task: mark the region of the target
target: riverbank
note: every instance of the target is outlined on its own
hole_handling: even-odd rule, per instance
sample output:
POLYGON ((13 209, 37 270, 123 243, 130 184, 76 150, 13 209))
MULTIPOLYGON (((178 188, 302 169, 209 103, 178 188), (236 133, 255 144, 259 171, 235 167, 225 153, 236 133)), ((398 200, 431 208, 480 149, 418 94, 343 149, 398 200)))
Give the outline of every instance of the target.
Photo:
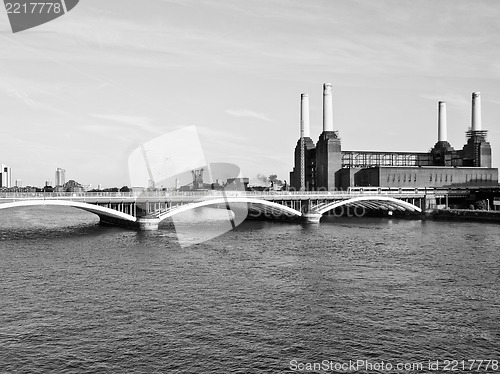
POLYGON ((431 219, 438 220, 450 220, 471 221, 475 221, 500 222, 500 211, 473 210, 463 209, 436 209, 426 213, 426 216, 431 219))

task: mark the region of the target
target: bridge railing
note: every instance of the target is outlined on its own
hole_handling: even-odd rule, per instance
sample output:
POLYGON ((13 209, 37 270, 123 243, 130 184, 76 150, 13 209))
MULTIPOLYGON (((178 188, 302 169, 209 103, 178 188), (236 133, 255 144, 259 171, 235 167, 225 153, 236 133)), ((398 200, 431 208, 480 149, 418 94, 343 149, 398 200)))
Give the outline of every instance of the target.
MULTIPOLYGON (((74 197, 78 198, 89 197, 137 197, 188 196, 272 196, 276 195, 289 196, 303 196, 322 195, 326 196, 333 195, 349 195, 354 193, 347 191, 231 191, 209 190, 207 191, 157 191, 135 192, 46 192, 0 192, 0 198, 69 198, 74 197)), ((373 192, 366 192, 363 194, 373 194, 373 192)))
POLYGON ((7 198, 11 199, 24 198, 38 198, 42 199, 55 198, 69 198, 73 197, 77 198, 88 197, 135 197, 134 193, 130 193, 126 192, 122 193, 106 192, 98 193, 100 192, 77 192, 73 193, 69 192, 0 192, 0 198, 7 198))
MULTIPOLYGON (((410 195, 417 196, 437 194, 433 189, 420 189, 399 191, 399 190, 382 191, 353 189, 353 190, 319 191, 230 191, 211 190, 201 191, 155 191, 109 192, 0 192, 0 199, 62 199, 103 198, 133 198, 184 197, 240 197, 244 196, 249 197, 313 197, 317 198, 335 196, 357 196, 361 195, 365 196, 382 195, 410 195)), ((442 194, 446 191, 438 191, 442 194)), ((452 190, 450 192, 457 192, 452 190)))

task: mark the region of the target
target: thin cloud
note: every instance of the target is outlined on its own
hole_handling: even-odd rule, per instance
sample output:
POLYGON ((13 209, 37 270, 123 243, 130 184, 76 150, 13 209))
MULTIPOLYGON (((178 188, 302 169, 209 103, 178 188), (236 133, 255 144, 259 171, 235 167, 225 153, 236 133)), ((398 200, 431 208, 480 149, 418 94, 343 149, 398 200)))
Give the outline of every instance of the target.
POLYGON ((0 92, 3 92, 7 94, 7 96, 13 97, 19 99, 27 105, 32 107, 37 105, 36 101, 32 98, 32 94, 38 94, 41 92, 28 85, 26 81, 22 80, 14 79, 10 78, 3 74, 0 74, 0 92))
POLYGON ((463 93, 463 94, 448 92, 449 93, 437 94, 421 93, 419 96, 424 99, 433 101, 436 109, 438 101, 444 101, 449 109, 462 113, 466 113, 470 111, 471 103, 471 98, 470 93, 467 94, 463 93))
POLYGON ((151 120, 147 117, 143 116, 123 115, 115 114, 90 114, 91 117, 107 121, 109 121, 118 125, 125 125, 133 127, 137 127, 143 130, 155 133, 159 130, 151 124, 151 120))
POLYGON ((419 96, 424 99, 433 101, 437 103, 439 101, 443 101, 449 104, 459 106, 466 106, 470 103, 471 99, 470 99, 464 94, 451 93, 435 94, 421 93, 419 96))
POLYGON ((253 111, 245 109, 229 109, 224 112, 232 116, 239 117, 241 117, 252 118, 268 122, 274 122, 269 117, 263 114, 253 111))

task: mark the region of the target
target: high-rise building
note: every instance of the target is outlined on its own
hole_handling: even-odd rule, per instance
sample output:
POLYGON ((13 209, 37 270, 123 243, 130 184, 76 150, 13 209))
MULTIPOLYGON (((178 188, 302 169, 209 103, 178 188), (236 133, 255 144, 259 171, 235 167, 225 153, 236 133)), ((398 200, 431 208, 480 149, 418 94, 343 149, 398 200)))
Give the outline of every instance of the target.
POLYGON ((1 166, 0 173, 0 187, 4 187, 8 188, 12 187, 12 172, 11 168, 1 163, 0 168, 1 166))
POLYGON ((15 187, 22 187, 22 180, 20 179, 16 179, 15 182, 15 187))
POLYGON ((63 186, 65 183, 65 169, 59 168, 58 167, 55 173, 55 186, 63 186))

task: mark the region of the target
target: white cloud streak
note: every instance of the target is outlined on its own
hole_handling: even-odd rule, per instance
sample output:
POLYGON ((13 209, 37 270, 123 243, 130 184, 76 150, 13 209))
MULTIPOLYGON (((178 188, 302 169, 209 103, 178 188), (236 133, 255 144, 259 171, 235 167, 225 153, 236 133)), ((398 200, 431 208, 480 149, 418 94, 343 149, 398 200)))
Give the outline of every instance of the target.
POLYGON ((272 122, 272 119, 265 115, 251 110, 245 109, 227 109, 229 110, 225 110, 225 113, 232 116, 239 117, 251 118, 267 122, 272 122))
MULTIPOLYGON (((111 127, 123 127, 123 125, 130 127, 136 127, 142 130, 155 133, 158 133, 158 128, 151 124, 151 120, 147 117, 143 116, 139 116, 116 114, 90 114, 91 117, 106 121, 111 123, 111 127)), ((108 127, 110 125, 108 122, 108 127)))

